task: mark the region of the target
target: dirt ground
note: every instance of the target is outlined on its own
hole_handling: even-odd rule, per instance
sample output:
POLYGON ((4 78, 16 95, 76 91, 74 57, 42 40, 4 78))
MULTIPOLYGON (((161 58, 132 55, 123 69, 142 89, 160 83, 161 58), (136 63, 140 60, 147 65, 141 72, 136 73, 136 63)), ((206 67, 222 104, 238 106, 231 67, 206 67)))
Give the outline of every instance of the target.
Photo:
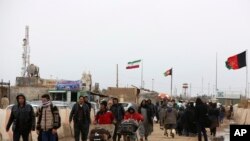
MULTIPOLYGON (((168 137, 164 136, 164 131, 160 129, 159 124, 154 124, 154 132, 148 137, 148 141, 198 141, 197 136, 192 137, 180 136, 176 135, 175 138, 168 137)), ((220 125, 220 126, 217 130, 217 135, 220 136, 227 136, 228 133, 224 132, 228 130, 229 126, 229 121, 225 121, 224 123, 220 125)), ((63 139, 60 139, 60 141, 74 141, 74 139, 72 138, 67 138, 63 139)), ((210 133, 209 129, 207 129, 208 139, 211 140, 211 136, 209 135, 210 133)), ((227 137, 225 137, 225 141, 227 141, 227 137)))

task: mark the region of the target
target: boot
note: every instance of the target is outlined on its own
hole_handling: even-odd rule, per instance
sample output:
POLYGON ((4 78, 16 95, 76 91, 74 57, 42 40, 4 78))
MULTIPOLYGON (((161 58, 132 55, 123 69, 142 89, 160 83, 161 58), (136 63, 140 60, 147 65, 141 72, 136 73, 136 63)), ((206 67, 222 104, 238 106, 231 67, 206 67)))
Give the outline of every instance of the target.
POLYGON ((175 129, 173 129, 172 128, 171 133, 172 138, 174 138, 174 137, 176 133, 175 129))
POLYGON ((164 135, 168 136, 168 133, 166 128, 164 131, 164 135))
POLYGON ((167 138, 170 134, 171 137, 171 130, 169 129, 167 129, 167 138))

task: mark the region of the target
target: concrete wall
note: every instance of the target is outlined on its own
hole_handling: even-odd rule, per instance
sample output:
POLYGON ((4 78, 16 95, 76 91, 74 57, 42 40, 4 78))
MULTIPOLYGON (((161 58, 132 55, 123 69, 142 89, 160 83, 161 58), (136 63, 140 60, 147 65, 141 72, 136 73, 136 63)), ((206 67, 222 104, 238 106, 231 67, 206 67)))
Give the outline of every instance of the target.
MULTIPOLYGON (((59 112, 61 117, 61 126, 57 131, 59 139, 59 140, 65 138, 69 138, 69 137, 73 138, 73 131, 74 133, 73 126, 73 122, 69 123, 69 115, 71 111, 71 109, 62 107, 57 107, 59 108, 59 112)), ((11 127, 8 133, 7 131, 6 133, 5 128, 7 123, 10 115, 11 109, 12 108, 7 108, 9 109, 0 109, 0 141, 12 141, 12 137, 13 133, 11 129, 11 127)), ((36 131, 33 131, 31 132, 30 141, 37 141, 37 135, 36 131)), ((91 115, 92 123, 93 123, 94 117, 94 110, 91 110, 91 115)), ((112 130, 114 129, 113 125, 103 125, 106 126, 112 126, 112 130)), ((93 124, 91 124, 90 127, 90 129, 93 129, 93 124)), ((36 108, 35 111, 36 113, 36 108)))
POLYGON ((130 102, 137 103, 138 99, 138 95, 137 90, 136 88, 123 88, 109 87, 106 93, 104 94, 111 97, 115 97, 121 100, 119 101, 121 102, 130 102))
POLYGON ((0 99, 5 95, 7 95, 8 98, 9 92, 9 87, 1 86, 0 87, 0 99))
MULTIPOLYGON (((57 131, 59 139, 59 140, 63 138, 72 137, 73 137, 73 124, 69 124, 69 119, 70 109, 68 108, 57 107, 59 108, 59 112, 61 117, 61 126, 57 131)), ((10 128, 9 132, 6 132, 5 129, 7 123, 11 112, 10 108, 8 109, 0 109, 0 141, 12 141, 13 131, 12 133, 12 128, 10 128)), ((28 140, 33 141, 37 141, 37 135, 36 131, 32 131, 31 134, 30 139, 28 140)))
POLYGON ((222 98, 218 98, 218 102, 222 104, 223 105, 228 105, 226 106, 231 105, 232 105, 236 104, 240 102, 240 99, 234 99, 222 98))
POLYGON ((16 102, 16 97, 18 93, 23 93, 26 97, 27 100, 35 100, 39 99, 41 95, 47 93, 49 89, 50 90, 51 90, 50 88, 42 87, 23 87, 13 86, 12 88, 11 86, 10 97, 10 103, 12 103, 16 102))
POLYGON ((158 100, 158 93, 154 92, 143 92, 145 93, 140 93, 139 96, 139 104, 140 104, 142 100, 146 99, 150 99, 152 103, 154 103, 155 104, 158 100))
POLYGON ((57 82, 57 80, 53 79, 43 79, 39 77, 16 77, 16 86, 24 87, 26 86, 41 87, 45 87, 54 88, 57 82))
POLYGON ((249 125, 250 123, 250 109, 238 108, 234 110, 234 119, 237 124, 245 124, 249 125))

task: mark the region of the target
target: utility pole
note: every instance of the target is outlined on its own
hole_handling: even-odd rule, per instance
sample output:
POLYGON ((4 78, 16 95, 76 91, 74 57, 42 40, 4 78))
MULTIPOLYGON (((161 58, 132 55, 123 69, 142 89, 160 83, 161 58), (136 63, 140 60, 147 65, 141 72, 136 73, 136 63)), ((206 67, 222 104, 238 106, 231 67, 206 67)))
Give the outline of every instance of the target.
MULTIPOLYGON (((210 83, 208 83, 208 97, 210 94, 210 83)), ((212 95, 211 93, 211 97, 212 99, 212 95)))
POLYGON ((190 89, 190 91, 189 96, 192 97, 192 91, 191 82, 189 87, 190 89))
POLYGON ((204 94, 203 89, 203 76, 202 79, 202 86, 201 90, 202 96, 204 94))
POLYGON ((214 92, 212 97, 216 97, 218 93, 218 56, 216 51, 216 72, 215 85, 215 92, 214 92))
POLYGON ((116 87, 118 88, 119 87, 118 82, 118 63, 116 66, 116 87))
POLYGON ((154 79, 152 79, 152 92, 154 89, 154 79))

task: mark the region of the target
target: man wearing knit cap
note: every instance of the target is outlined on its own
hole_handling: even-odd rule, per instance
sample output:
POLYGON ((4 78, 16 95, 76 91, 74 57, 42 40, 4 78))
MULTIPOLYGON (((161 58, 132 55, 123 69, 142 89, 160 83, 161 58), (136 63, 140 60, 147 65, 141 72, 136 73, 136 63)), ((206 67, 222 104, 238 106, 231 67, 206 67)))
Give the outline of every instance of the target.
POLYGON ((17 104, 12 107, 10 117, 6 127, 6 131, 8 132, 11 125, 12 124, 13 137, 13 141, 19 141, 22 135, 23 141, 28 141, 29 135, 30 132, 35 130, 35 115, 32 106, 26 103, 26 99, 24 95, 22 94, 18 94, 16 98, 17 102, 17 104))

